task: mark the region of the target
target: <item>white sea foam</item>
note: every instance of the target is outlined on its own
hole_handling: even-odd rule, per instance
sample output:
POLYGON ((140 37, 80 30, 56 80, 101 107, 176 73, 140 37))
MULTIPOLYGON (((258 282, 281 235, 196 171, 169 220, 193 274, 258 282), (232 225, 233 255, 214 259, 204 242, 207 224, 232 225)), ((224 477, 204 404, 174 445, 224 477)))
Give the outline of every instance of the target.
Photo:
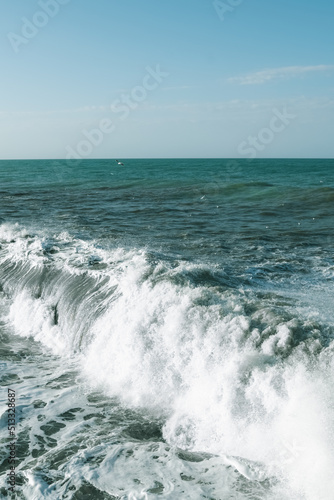
MULTIPOLYGON (((212 453, 252 482, 276 479, 268 499, 331 500, 334 487, 334 398, 332 388, 334 368, 331 346, 322 349, 318 338, 296 342, 297 333, 307 327, 308 317, 291 317, 260 301, 249 291, 224 291, 179 282, 176 278, 198 269, 205 270, 205 266, 180 262, 172 268, 162 261, 152 262, 145 251, 117 249, 108 251, 94 247, 94 243, 72 241, 67 237, 58 239, 60 253, 53 261, 44 256, 40 266, 53 266, 61 275, 54 279, 57 286, 53 291, 44 284, 44 291, 38 297, 29 291, 29 271, 25 271, 26 286, 15 293, 9 317, 19 335, 32 336, 59 355, 77 352, 82 370, 90 385, 100 388, 109 395, 119 397, 127 406, 147 408, 165 417, 163 432, 166 442, 180 449, 212 453), (82 267, 92 254, 108 265, 102 271, 82 267), (88 289, 76 303, 78 288, 71 288, 75 275, 83 279, 79 284, 88 289), (54 321, 54 304, 58 304, 59 321, 54 321), (103 290, 101 302, 95 302, 99 287, 103 290), (87 280, 95 280, 96 289, 92 291, 87 280), (61 250, 61 239, 70 244, 61 250), (246 313, 251 306, 253 313, 246 313)), ((39 240, 32 241, 28 253, 18 229, 12 235, 8 228, 1 233, 4 241, 12 245, 12 236, 20 241, 11 255, 1 256, 4 260, 13 258, 34 264, 43 247, 39 240)), ((111 455, 102 466, 110 471, 114 459, 111 455)))
POLYGON ((20 227, 18 223, 14 224, 1 224, 0 227, 0 242, 5 242, 10 243, 8 242, 14 241, 18 238, 22 238, 26 236, 28 234, 25 228, 20 227))

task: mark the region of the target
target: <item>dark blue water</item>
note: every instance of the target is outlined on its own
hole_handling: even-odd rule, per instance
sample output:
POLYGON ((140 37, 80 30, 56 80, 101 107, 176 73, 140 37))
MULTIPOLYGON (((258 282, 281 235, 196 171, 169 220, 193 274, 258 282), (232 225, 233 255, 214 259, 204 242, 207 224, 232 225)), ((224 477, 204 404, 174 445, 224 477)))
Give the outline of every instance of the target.
POLYGON ((184 250, 189 244, 193 249, 203 238, 208 248, 204 250, 211 253, 232 241, 240 242, 270 240, 274 242, 284 239, 287 245, 304 243, 326 245, 333 233, 332 204, 334 197, 333 160, 203 160, 126 160, 124 168, 109 160, 86 160, 72 166, 64 162, 50 161, 10 161, 1 163, 1 217, 7 221, 32 224, 47 228, 62 227, 85 236, 104 239, 117 238, 127 241, 132 238, 141 245, 149 243, 155 246, 168 245, 174 249, 184 250))

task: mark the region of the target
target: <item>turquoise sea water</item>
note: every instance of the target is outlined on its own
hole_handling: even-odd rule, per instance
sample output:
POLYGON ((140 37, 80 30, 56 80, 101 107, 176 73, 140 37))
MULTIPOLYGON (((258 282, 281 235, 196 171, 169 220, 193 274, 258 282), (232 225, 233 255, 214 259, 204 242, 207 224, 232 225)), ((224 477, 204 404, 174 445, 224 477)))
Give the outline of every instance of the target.
POLYGON ((7 495, 8 441, 6 402, 8 386, 17 393, 17 498, 84 499, 202 499, 332 500, 334 460, 334 395, 333 232, 334 160, 229 160, 209 159, 128 160, 121 167, 113 160, 85 160, 76 164, 63 161, 0 161, 0 361, 2 391, 0 493, 7 495))

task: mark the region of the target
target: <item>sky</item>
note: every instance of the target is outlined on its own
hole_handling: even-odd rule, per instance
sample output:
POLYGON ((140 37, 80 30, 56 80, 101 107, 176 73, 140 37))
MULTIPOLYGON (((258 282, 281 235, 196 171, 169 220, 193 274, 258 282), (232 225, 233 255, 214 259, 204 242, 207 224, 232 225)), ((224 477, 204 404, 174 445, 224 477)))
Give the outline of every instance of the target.
POLYGON ((334 2, 329 0, 169 0, 12 0, 1 4, 0 35, 0 158, 170 158, 174 157, 237 158, 266 157, 333 158, 334 102, 334 2))

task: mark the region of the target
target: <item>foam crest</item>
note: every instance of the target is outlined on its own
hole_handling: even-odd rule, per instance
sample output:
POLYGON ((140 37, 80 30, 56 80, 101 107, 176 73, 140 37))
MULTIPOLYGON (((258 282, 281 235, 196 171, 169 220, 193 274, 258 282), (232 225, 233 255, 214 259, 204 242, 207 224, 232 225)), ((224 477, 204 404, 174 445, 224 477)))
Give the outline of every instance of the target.
POLYGON ((0 225, 0 242, 7 243, 14 241, 18 238, 23 238, 28 234, 25 228, 20 227, 18 223, 14 224, 6 224, 6 223, 0 225))
POLYGON ((188 276, 204 275, 208 268, 203 265, 154 257, 144 250, 100 249, 95 243, 72 240, 67 236, 55 237, 45 253, 45 240, 34 238, 27 252, 21 240, 26 238, 16 232, 16 236, 21 242, 21 264, 11 257, 10 248, 2 251, 2 263, 8 271, 7 291, 14 295, 9 317, 19 335, 32 336, 58 354, 76 353, 83 373, 90 384, 119 399, 128 406, 148 408, 164 417, 163 435, 166 441, 177 449, 206 452, 219 457, 249 481, 261 483, 271 480, 272 498, 313 500, 317 499, 330 500, 334 486, 332 476, 334 468, 334 440, 329 440, 328 435, 333 436, 334 402, 332 387, 334 364, 330 355, 332 344, 324 349, 307 317, 293 315, 286 309, 282 311, 272 300, 258 299, 255 292, 194 283, 188 276), (45 260, 34 263, 37 255, 45 260))

